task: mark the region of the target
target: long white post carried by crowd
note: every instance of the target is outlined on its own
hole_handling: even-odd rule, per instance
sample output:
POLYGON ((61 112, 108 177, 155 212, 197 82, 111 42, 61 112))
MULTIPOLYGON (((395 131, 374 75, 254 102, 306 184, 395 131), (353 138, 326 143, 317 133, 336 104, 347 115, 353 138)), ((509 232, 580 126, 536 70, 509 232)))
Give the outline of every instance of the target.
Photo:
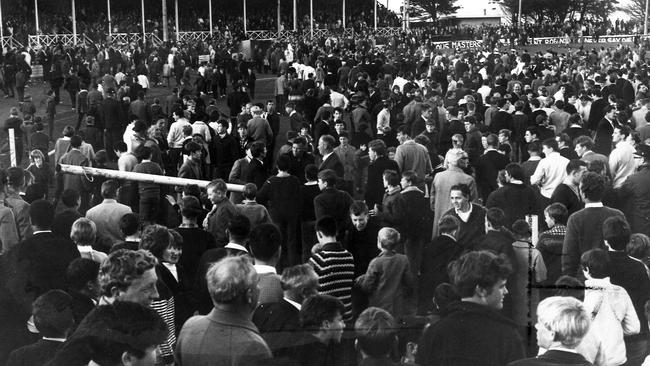
POLYGON ((168 23, 167 4, 167 0, 161 0, 162 10, 163 41, 167 42, 169 38, 168 33, 168 23))
POLYGON ((38 0, 34 0, 34 6, 35 12, 34 10, 35 18, 35 22, 36 34, 40 34, 39 20, 38 11, 38 0))
MULTIPOLYGON (((4 27, 2 15, 2 4, 0 0, 0 40, 3 39, 4 35, 3 29, 4 27)), ((1 46, 0 48, 2 48, 1 46)))
POLYGON ((378 0, 375 0, 374 3, 374 13, 373 11, 374 17, 374 28, 375 32, 377 30, 378 16, 377 12, 378 10, 378 0))
POLYGON ((144 0, 141 0, 141 15, 142 29, 142 33, 143 39, 144 41, 146 36, 145 23, 145 11, 144 0))
POLYGON ((293 30, 294 32, 297 31, 297 0, 293 0, 293 30))
POLYGON ((76 17, 76 7, 75 0, 71 0, 72 14, 72 19, 73 39, 73 43, 76 47, 77 43, 77 36, 76 17))
POLYGON ((107 10, 108 28, 108 33, 109 37, 111 40, 112 42, 112 26, 111 13, 111 9, 110 0, 107 0, 107 10))
POLYGON ((649 34, 648 33, 648 16, 649 4, 649 0, 646 0, 645 13, 644 32, 645 35, 649 34))
POLYGON ((244 34, 246 34, 247 30, 247 4, 246 0, 243 0, 243 20, 244 34))
POLYGON ((176 40, 178 43, 179 39, 179 31, 180 33, 179 26, 179 15, 178 4, 178 0, 175 0, 175 24, 176 40))
MULTIPOLYGON (((199 180, 157 175, 122 171, 79 166, 73 165, 61 164, 56 167, 63 173, 75 175, 94 176, 112 179, 117 179, 166 185, 183 186, 196 185, 201 188, 205 188, 211 181, 199 180)), ((231 184, 227 183, 227 187, 228 191, 239 192, 243 192, 245 185, 231 184)))
POLYGON ((213 35, 213 25, 212 8, 212 0, 209 0, 209 29, 210 27, 209 31, 211 36, 213 35))
POLYGON ((15 132, 13 128, 12 128, 8 130, 9 139, 10 157, 10 161, 11 167, 16 167, 17 165, 16 147, 15 142, 15 132))

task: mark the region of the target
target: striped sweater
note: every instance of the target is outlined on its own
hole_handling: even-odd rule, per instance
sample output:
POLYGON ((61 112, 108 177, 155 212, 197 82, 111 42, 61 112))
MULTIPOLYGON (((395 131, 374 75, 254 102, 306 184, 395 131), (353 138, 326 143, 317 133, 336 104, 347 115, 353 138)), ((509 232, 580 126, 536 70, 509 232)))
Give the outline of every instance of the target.
POLYGON ((344 320, 351 320, 352 316, 352 288, 354 280, 354 260, 352 254, 343 248, 340 242, 331 242, 323 245, 321 249, 311 256, 309 263, 314 269, 319 279, 319 293, 333 296, 340 300, 343 304, 345 308, 344 320))

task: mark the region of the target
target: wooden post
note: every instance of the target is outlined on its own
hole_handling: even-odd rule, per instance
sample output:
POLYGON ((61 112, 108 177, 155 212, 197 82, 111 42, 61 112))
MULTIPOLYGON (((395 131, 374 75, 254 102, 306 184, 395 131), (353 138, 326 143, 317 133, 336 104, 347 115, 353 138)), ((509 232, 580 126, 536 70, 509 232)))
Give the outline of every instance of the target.
POLYGON ((38 0, 34 0, 35 10, 35 23, 36 31, 37 35, 40 34, 39 20, 38 11, 38 0))
POLYGON ((71 0, 72 14, 72 18, 73 38, 73 43, 76 47, 77 43, 77 36, 76 17, 76 11, 75 0, 71 0))
POLYGON ((167 42, 169 38, 168 31, 168 17, 167 4, 167 0, 161 0, 162 4, 162 12, 163 32, 163 42, 167 42))
MULTIPOLYGON (((201 188, 205 188, 211 181, 189 179, 167 176, 139 173, 97 168, 77 166, 76 165, 58 164, 57 171, 67 174, 104 177, 110 179, 117 179, 166 185, 181 186, 197 185, 201 188)), ((245 185, 231 184, 227 183, 227 187, 228 191, 239 192, 243 192, 245 185)))
POLYGON ((16 147, 15 144, 15 132, 13 128, 12 128, 8 130, 9 139, 10 155, 10 161, 11 167, 16 167, 17 165, 16 147))
POLYGON ((111 41, 112 43, 112 28, 111 13, 111 9, 110 0, 107 0, 107 7, 108 29, 109 38, 111 41))

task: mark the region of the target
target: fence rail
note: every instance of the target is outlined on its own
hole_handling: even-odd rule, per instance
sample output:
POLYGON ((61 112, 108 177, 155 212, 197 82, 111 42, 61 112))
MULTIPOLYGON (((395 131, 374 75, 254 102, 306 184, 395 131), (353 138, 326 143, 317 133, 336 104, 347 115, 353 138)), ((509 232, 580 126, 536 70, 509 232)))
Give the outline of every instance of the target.
POLYGON ((22 48, 24 47, 22 43, 17 40, 12 36, 3 36, 1 40, 1 44, 2 48, 9 47, 18 48, 22 48))

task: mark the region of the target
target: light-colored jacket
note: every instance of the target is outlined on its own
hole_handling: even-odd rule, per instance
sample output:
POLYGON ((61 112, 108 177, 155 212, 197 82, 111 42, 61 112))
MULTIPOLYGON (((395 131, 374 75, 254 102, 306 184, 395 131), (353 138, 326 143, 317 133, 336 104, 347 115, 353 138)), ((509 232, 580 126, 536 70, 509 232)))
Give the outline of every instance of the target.
POLYGON ((640 322, 630 298, 625 289, 619 286, 611 284, 609 277, 601 279, 589 279, 584 282, 586 286, 584 304, 585 309, 592 319, 591 330, 600 337, 607 356, 607 365, 621 365, 626 362, 626 350, 623 336, 638 334, 640 330, 640 322))

